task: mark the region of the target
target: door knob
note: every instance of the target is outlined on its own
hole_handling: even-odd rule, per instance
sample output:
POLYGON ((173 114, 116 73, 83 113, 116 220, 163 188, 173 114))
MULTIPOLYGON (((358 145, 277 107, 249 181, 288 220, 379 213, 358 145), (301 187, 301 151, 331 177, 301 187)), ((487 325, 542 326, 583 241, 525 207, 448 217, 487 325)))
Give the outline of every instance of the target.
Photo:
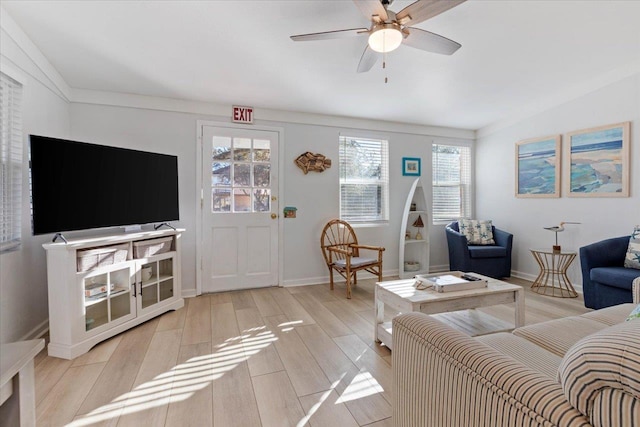
POLYGON ((273 213, 272 212, 271 217, 272 219, 276 219, 277 218, 277 214, 273 213))

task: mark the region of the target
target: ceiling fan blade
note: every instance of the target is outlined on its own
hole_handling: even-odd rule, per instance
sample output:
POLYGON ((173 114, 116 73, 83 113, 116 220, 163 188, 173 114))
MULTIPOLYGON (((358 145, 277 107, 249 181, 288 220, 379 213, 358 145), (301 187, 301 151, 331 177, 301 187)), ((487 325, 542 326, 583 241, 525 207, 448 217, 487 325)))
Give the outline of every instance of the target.
POLYGON ((289 36, 294 41, 303 41, 320 40, 333 39, 344 38, 366 34, 368 34, 369 29, 365 28, 355 28, 353 29, 339 30, 333 31, 314 33, 297 35, 289 36))
POLYGON ((362 56, 358 65, 357 72, 361 73, 369 71, 377 61, 378 57, 377 53, 367 45, 364 51, 362 56))
POLYGON ((396 18, 401 25, 415 25, 426 20, 434 17, 462 3, 467 0, 419 0, 406 7, 396 14, 396 18))
POLYGON ((371 17, 377 15, 381 21, 386 21, 388 18, 387 12, 380 0, 353 0, 356 5, 365 17, 370 21, 378 21, 375 19, 371 17))
POLYGON ((404 29, 410 34, 403 40, 403 44, 419 49, 430 52, 448 55, 450 55, 457 51, 461 46, 461 44, 434 33, 416 28, 410 27, 404 29))

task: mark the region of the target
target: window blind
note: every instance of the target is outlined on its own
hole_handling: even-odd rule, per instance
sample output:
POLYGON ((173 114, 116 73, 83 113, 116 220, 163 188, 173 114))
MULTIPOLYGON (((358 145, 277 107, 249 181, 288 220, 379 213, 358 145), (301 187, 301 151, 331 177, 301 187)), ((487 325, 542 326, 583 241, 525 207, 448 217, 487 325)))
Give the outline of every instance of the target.
POLYGON ((471 184, 471 147, 462 146, 434 144, 432 148, 433 178, 433 220, 442 222, 455 220, 471 216, 472 197, 471 184))
POLYGON ((388 221, 388 141, 341 136, 339 153, 340 159, 340 218, 350 222, 372 223, 388 221))
POLYGON ((0 220, 0 252, 18 249, 20 244, 21 232, 22 157, 22 126, 21 107, 22 85, 4 73, 0 73, 0 189, 1 193, 0 220))

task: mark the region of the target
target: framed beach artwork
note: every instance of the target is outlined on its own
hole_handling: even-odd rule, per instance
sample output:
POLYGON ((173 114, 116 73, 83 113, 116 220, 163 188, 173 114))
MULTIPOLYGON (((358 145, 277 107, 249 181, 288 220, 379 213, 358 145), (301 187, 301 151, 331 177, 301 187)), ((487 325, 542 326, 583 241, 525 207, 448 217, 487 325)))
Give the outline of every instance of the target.
POLYGON ((561 139, 560 135, 544 137, 524 140, 516 143, 516 156, 515 160, 516 168, 515 179, 516 197, 560 197, 560 171, 561 139))
POLYGON ((565 157, 569 163, 569 167, 565 169, 565 193, 572 197, 629 197, 629 147, 630 121, 577 131, 567 134, 565 150, 565 157))
POLYGON ((421 158, 411 158, 403 157, 402 161, 403 163, 402 169, 403 173, 403 176, 421 176, 421 158))

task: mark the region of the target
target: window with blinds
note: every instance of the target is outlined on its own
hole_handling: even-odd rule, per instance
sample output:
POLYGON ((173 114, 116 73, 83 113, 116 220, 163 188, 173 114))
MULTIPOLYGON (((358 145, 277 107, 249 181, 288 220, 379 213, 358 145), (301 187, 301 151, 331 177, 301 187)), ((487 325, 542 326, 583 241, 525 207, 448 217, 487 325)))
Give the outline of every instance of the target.
POLYGON ((0 72, 0 189, 1 193, 0 220, 0 253, 19 248, 21 236, 22 150, 21 100, 22 92, 22 85, 5 74, 0 72))
POLYGON ((339 141, 340 187, 340 218, 349 222, 358 223, 383 223, 388 221, 388 188, 389 184, 388 161, 388 141, 341 136, 339 141))
POLYGON ((471 216, 472 197, 471 166, 471 148, 467 146, 461 146, 433 144, 432 149, 433 191, 433 222, 446 222, 456 220, 460 218, 467 218, 471 216))

